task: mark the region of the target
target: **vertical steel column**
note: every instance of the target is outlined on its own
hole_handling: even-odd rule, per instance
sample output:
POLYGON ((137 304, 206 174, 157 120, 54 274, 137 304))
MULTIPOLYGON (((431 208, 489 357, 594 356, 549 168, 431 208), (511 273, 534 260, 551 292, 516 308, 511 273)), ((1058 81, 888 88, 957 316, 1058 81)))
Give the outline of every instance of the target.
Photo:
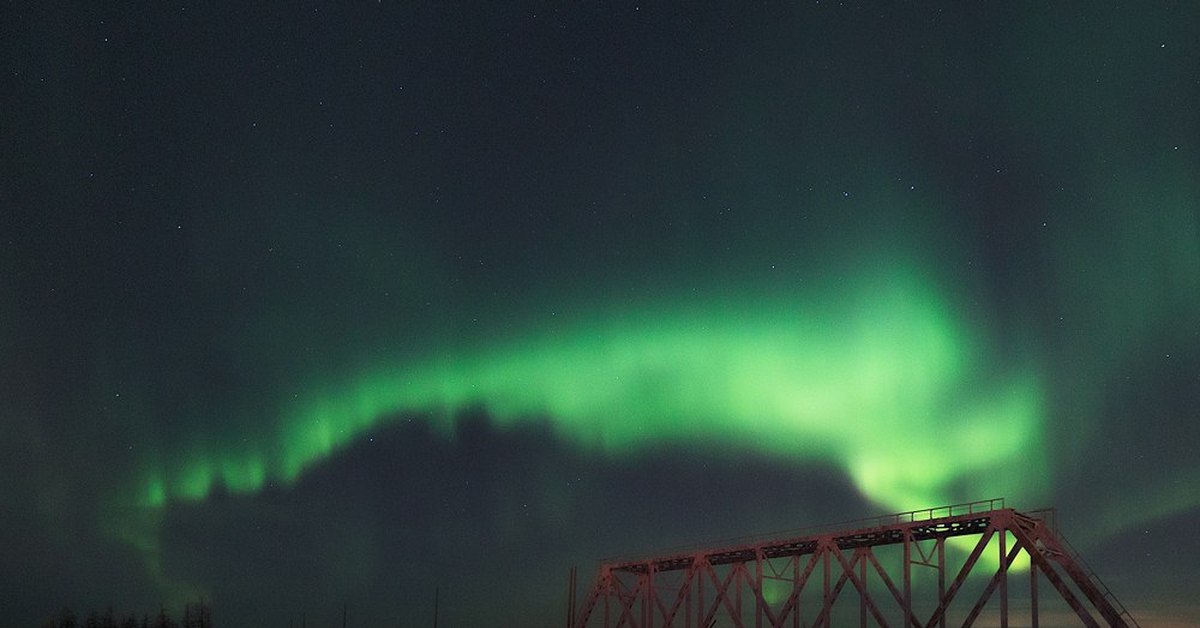
POLYGON ((603 615, 605 628, 611 628, 610 619, 610 604, 612 584, 610 576, 606 578, 604 597, 604 610, 603 615))
POLYGON ((1038 570, 1030 558, 1030 571, 1031 617, 1031 628, 1038 628, 1039 622, 1038 601, 1037 578, 1038 570))
POLYGON ((745 574, 745 568, 744 563, 736 563, 733 568, 736 571, 740 570, 743 578, 739 578, 737 572, 733 576, 734 586, 736 587, 735 592, 736 623, 740 625, 743 617, 742 596, 742 586, 745 574))
MULTIPOLYGON (((860 580, 862 587, 860 594, 860 628, 866 628, 867 624, 867 606, 868 596, 867 592, 866 569, 867 561, 861 549, 858 559, 860 564, 860 580)), ((870 548, 866 548, 866 552, 870 552, 870 548)))
POLYGON ((999 541, 999 561, 1000 579, 999 583, 1000 593, 1000 624, 1001 628, 1008 628, 1008 594, 1007 579, 1008 563, 1007 540, 1008 530, 1005 528, 1000 530, 999 541))
POLYGON ((800 557, 796 555, 793 559, 793 583, 792 594, 796 599, 793 609, 793 628, 800 628, 800 620, 801 610, 800 595, 799 591, 800 587, 800 557))
POLYGON ((762 628, 763 608, 764 601, 763 582, 763 564, 764 556, 760 548, 756 553, 756 574, 755 591, 756 595, 755 602, 756 609, 755 624, 755 628, 762 628))
MULTIPOLYGON (((642 628, 646 625, 648 613, 648 596, 642 594, 640 607, 638 610, 638 623, 642 628)), ((631 606, 636 603, 637 593, 640 591, 644 593, 648 584, 647 578, 646 574, 639 574, 633 593, 635 597, 629 601, 631 606)))
POLYGON ((831 625, 832 603, 830 587, 830 552, 833 549, 831 540, 823 539, 820 544, 824 553, 823 558, 823 609, 822 614, 825 626, 831 625))
POLYGON ((652 563, 648 563, 646 567, 643 603, 643 617, 642 624, 643 628, 653 628, 654 597, 655 595, 653 584, 654 574, 652 563))
POLYGON ((696 579, 696 564, 694 560, 685 574, 685 578, 684 585, 685 589, 684 594, 684 628, 691 628, 692 624, 692 590, 690 585, 691 579, 696 579))
POLYGON ((903 541, 903 609, 904 623, 906 626, 910 625, 912 614, 911 557, 911 545, 913 541, 912 536, 911 528, 904 530, 903 541))
MULTIPOLYGON (((938 595, 939 605, 944 604, 946 595, 945 576, 945 555, 944 538, 938 538, 935 542, 937 550, 938 566, 938 595)), ((939 617, 938 628, 944 628, 946 627, 945 612, 939 617)))

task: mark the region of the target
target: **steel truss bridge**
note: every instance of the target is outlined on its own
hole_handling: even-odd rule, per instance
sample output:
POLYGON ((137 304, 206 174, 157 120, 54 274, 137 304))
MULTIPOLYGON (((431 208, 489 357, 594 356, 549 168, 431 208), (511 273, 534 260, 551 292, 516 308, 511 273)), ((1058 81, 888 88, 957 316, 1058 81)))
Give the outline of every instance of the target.
POLYGON ((644 559, 607 561, 577 607, 573 571, 567 621, 574 628, 712 628, 721 627, 822 628, 851 625, 937 628, 978 623, 1007 628, 1010 618, 1023 625, 1078 623, 1084 626, 1137 627, 1136 622, 1056 530, 1053 510, 1021 512, 1005 507, 1001 498, 895 514, 806 532, 795 536, 687 551, 644 559), (1041 600, 1040 580, 1052 591, 1041 600))

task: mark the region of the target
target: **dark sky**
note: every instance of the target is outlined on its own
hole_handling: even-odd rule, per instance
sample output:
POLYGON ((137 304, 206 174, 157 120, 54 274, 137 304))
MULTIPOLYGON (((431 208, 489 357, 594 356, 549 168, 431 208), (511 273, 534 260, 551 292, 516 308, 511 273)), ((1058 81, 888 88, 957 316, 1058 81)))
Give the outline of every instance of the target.
POLYGON ((221 626, 332 625, 347 603, 354 626, 425 621, 439 586, 442 625, 558 625, 572 564, 589 580, 599 558, 686 543, 1003 495, 1016 508, 1058 506, 1061 529, 1145 625, 1200 622, 1195 593, 1200 500, 1200 3, 818 3, 655 6, 597 3, 383 3, 5 3, 0 10, 0 601, 5 625, 33 625, 62 606, 149 610, 205 596, 221 626))

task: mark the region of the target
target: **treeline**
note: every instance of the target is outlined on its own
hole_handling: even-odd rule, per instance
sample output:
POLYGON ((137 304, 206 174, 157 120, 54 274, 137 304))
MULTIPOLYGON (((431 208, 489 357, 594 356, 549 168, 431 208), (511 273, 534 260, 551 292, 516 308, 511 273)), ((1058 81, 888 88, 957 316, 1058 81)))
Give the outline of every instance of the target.
POLYGON ((41 624, 41 628, 213 628, 210 606, 203 600, 195 604, 185 604, 182 619, 176 622, 163 607, 154 617, 144 613, 140 619, 133 612, 120 618, 115 615, 111 607, 103 611, 92 610, 82 620, 69 608, 64 608, 55 616, 49 617, 41 624))

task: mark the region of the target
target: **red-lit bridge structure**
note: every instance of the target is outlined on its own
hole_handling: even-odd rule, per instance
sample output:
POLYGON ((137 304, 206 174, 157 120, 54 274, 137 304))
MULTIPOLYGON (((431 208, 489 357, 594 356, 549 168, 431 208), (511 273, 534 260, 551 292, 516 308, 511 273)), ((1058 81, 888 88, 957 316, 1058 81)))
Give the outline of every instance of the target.
POLYGON ((573 573, 567 623, 574 628, 704 628, 872 626, 934 627, 983 625, 1007 627, 1011 621, 1032 627, 1069 625, 1126 627, 1138 624, 1057 532, 1053 510, 1021 512, 1005 507, 1002 498, 907 512, 797 532, 787 537, 730 544, 636 560, 620 560, 603 563, 595 581, 576 608, 573 573))

